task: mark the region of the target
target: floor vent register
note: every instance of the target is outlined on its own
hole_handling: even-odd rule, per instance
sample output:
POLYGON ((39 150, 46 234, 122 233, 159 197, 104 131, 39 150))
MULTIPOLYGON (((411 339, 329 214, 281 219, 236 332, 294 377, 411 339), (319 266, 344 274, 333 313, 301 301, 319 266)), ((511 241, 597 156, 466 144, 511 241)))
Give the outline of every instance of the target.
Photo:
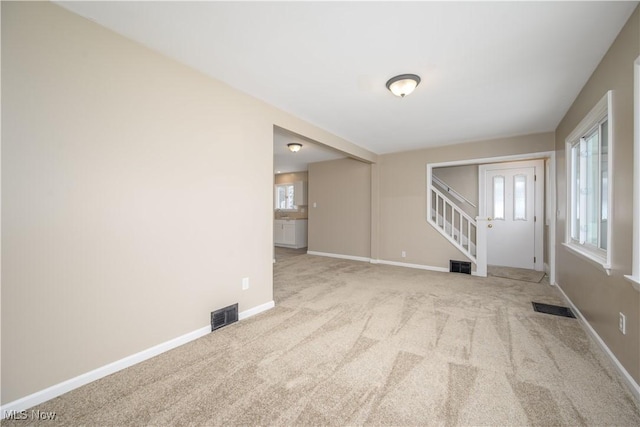
POLYGON ((227 307, 211 312, 211 330, 213 331, 220 328, 235 322, 238 321, 238 303, 227 307))
POLYGON ((571 318, 576 318, 570 308, 561 306, 547 304, 535 302, 532 302, 533 307, 534 311, 542 313, 571 318))
POLYGON ((460 273, 467 274, 471 274, 471 262, 459 261, 454 260, 450 260, 450 272, 460 273))

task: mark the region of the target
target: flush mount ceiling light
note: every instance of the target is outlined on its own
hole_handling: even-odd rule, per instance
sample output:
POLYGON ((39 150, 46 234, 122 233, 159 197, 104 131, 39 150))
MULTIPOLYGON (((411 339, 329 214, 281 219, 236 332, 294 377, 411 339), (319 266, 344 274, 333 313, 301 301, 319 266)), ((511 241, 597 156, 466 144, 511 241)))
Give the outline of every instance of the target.
POLYGON ((287 145, 290 150, 290 151, 295 153, 299 151, 302 147, 302 144, 298 143, 289 143, 287 145))
POLYGON ((419 76, 414 74, 402 74, 394 77, 387 81, 386 86, 393 94, 400 97, 404 97, 412 92, 417 86, 421 80, 419 76))

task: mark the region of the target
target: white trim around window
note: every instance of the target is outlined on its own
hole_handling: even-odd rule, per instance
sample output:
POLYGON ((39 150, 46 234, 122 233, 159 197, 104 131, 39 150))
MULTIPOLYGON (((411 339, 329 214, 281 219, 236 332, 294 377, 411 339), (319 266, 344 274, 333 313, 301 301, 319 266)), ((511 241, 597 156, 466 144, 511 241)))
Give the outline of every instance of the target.
POLYGON ((613 221, 611 197, 613 193, 613 183, 611 178, 614 140, 613 112, 612 107, 613 91, 608 91, 605 95, 578 125, 565 140, 566 174, 567 190, 565 240, 563 245, 576 254, 602 267, 609 276, 611 268, 612 234, 611 226, 613 221), (593 135, 597 136, 594 151, 590 141, 593 135))
POLYGON ((634 61, 634 160, 633 209, 633 239, 632 262, 632 274, 626 277, 637 291, 640 291, 640 56, 634 61))

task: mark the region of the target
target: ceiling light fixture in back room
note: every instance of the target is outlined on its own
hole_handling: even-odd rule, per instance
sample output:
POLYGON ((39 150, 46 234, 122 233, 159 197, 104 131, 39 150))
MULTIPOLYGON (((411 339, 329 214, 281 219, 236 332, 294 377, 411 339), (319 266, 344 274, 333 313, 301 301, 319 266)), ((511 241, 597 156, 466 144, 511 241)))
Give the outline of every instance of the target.
POLYGON ((287 145, 290 151, 294 152, 294 153, 298 152, 302 148, 302 144, 298 143, 289 143, 287 145))
POLYGON ((388 80, 386 84, 387 89, 388 89, 395 95, 403 98, 413 92, 416 87, 417 87, 421 80, 419 76, 414 74, 403 74, 394 77, 388 80))

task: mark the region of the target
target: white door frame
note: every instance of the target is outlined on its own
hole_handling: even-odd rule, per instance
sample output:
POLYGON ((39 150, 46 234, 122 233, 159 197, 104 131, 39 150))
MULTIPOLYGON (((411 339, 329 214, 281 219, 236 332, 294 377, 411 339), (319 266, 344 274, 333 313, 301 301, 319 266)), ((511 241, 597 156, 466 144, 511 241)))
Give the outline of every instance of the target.
POLYGON ((439 167, 456 166, 498 162, 503 161, 532 160, 530 159, 549 159, 549 179, 547 182, 547 191, 545 195, 546 199, 547 211, 553 214, 547 216, 546 221, 549 227, 548 252, 548 258, 549 266, 548 273, 550 281, 550 285, 556 285, 556 220, 557 216, 556 207, 556 155, 555 151, 545 151, 515 155, 499 156, 455 161, 428 163, 426 166, 426 189, 425 196, 427 203, 425 203, 425 218, 427 218, 431 191, 431 182, 432 168, 439 167))
POLYGON ((479 189, 478 210, 480 217, 487 217, 486 194, 486 172, 493 170, 497 170, 509 168, 526 167, 533 167, 536 178, 534 182, 534 213, 536 220, 534 223, 534 269, 540 271, 544 271, 544 228, 543 224, 544 212, 544 188, 545 170, 544 159, 534 159, 530 160, 523 160, 511 162, 499 162, 479 165, 479 174, 478 185, 479 189))

